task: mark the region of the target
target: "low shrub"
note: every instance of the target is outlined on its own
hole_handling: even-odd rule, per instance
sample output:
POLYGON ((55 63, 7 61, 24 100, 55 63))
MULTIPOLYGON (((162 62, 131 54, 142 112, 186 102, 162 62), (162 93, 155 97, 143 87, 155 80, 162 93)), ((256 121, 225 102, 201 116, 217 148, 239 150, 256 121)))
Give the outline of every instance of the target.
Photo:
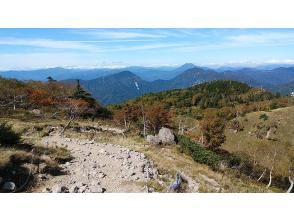
POLYGON ((5 122, 0 124, 0 146, 10 146, 16 144, 18 144, 20 141, 20 134, 19 134, 12 130, 12 129, 11 125, 9 125, 5 122))
POLYGON ((191 155, 193 159, 197 162, 208 165, 209 166, 214 169, 217 169, 219 165, 220 161, 220 157, 214 152, 208 149, 193 141, 189 138, 184 136, 178 136, 179 151, 186 154, 191 155))
POLYGON ((269 116, 266 114, 261 114, 259 118, 259 119, 263 119, 264 121, 268 120, 269 116))

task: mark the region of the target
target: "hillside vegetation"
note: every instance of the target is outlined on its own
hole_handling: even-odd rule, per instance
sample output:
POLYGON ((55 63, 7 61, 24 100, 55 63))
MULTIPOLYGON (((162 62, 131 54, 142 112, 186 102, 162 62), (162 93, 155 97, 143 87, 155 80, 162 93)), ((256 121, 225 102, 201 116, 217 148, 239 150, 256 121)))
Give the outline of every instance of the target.
POLYGON ((275 112, 279 109, 291 109, 294 104, 294 99, 290 97, 280 97, 280 94, 275 95, 261 88, 253 88, 243 83, 232 81, 222 80, 220 81, 213 81, 194 86, 187 89, 180 89, 145 95, 121 105, 113 106, 115 119, 121 122, 126 121, 142 129, 149 129, 149 133, 156 134, 156 129, 152 130, 154 123, 154 116, 150 115, 149 110, 163 114, 163 112, 169 113, 169 117, 159 117, 165 118, 164 125, 178 130, 178 134, 184 136, 191 138, 196 144, 187 140, 180 142, 182 145, 181 151, 191 156, 195 161, 204 163, 215 169, 224 166, 228 169, 235 169, 242 174, 266 184, 275 186, 285 188, 289 185, 288 176, 291 180, 293 162, 292 155, 293 145, 291 141, 287 141, 289 137, 293 137, 292 133, 288 131, 279 124, 281 120, 287 121, 287 117, 291 117, 290 111, 288 116, 281 116, 280 120, 276 119, 269 120, 270 116, 261 111, 271 111, 275 112), (253 148, 261 154, 259 158, 253 153, 243 152, 251 148, 253 148), (254 123, 250 132, 244 127, 247 123, 254 123), (279 139, 272 138, 278 129, 281 129, 279 139), (254 113, 260 118, 252 119, 246 118, 254 113), (237 135, 242 133, 247 138, 237 135), (140 119, 144 116, 145 122, 140 119), (144 106, 143 110, 139 106, 144 106), (265 154, 268 159, 264 159, 265 154), (136 112, 138 114, 129 114, 136 112), (207 151, 200 149, 207 149, 207 151))
MULTIPOLYGON (((72 155, 64 143, 70 143, 73 150, 84 144, 94 147, 93 143, 103 147, 109 144, 115 149, 117 143, 145 154, 155 163, 159 170, 159 181, 145 183, 164 192, 178 171, 195 187, 189 191, 216 192, 253 192, 286 191, 293 177, 293 140, 293 129, 285 122, 292 122, 294 99, 271 93, 261 88, 254 88, 240 82, 228 80, 220 80, 203 83, 186 89, 179 89, 146 95, 109 108, 104 107, 87 91, 83 88, 79 81, 72 85, 64 84, 49 77, 47 82, 28 81, 24 82, 13 79, 0 78, 0 131, 0 177, 14 182, 18 191, 29 190, 36 186, 35 182, 53 175, 62 174, 63 163, 72 160, 72 155), (172 143, 152 145, 147 141, 149 136, 156 137, 161 127, 168 127, 176 136, 172 143), (49 147, 45 140, 49 140, 54 144, 49 147)), ((75 151, 78 161, 83 162, 86 156, 75 151)), ((107 161, 112 161, 116 156, 109 158, 106 154, 107 161)), ((116 162, 119 167, 125 164, 116 162)))

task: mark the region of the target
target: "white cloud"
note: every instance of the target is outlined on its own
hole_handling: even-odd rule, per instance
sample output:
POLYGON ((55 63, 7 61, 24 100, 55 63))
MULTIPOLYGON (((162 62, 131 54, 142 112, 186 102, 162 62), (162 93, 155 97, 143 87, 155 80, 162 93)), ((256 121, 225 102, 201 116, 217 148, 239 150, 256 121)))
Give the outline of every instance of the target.
POLYGON ((91 50, 95 48, 93 46, 88 44, 83 41, 66 41, 47 39, 38 39, 12 38, 0 38, 0 45, 11 45, 18 46, 16 45, 23 46, 28 46, 44 48, 61 49, 72 49, 91 50))
POLYGON ((28 69, 46 68, 51 67, 63 67, 84 66, 96 66, 99 64, 97 60, 99 60, 99 56, 91 56, 72 53, 15 53, 13 54, 0 54, 1 65, 0 68, 2 70, 28 69))
POLYGON ((132 46, 114 47, 109 49, 109 52, 122 51, 129 51, 146 50, 156 49, 169 48, 177 48, 183 46, 183 44, 179 44, 165 43, 158 43, 156 44, 147 44, 136 46, 132 46))
POLYGON ((228 37, 228 40, 235 43, 244 44, 263 43, 281 43, 286 41, 287 42, 294 42, 294 33, 284 32, 259 32, 261 33, 249 34, 243 34, 231 36, 228 37))
POLYGON ((119 40, 127 39, 131 39, 133 40, 139 38, 160 38, 165 37, 167 36, 159 33, 144 33, 139 30, 125 30, 121 29, 113 30, 104 30, 106 29, 92 30, 87 29, 85 30, 74 31, 74 33, 79 34, 86 35, 100 39, 116 40, 121 39, 119 40))

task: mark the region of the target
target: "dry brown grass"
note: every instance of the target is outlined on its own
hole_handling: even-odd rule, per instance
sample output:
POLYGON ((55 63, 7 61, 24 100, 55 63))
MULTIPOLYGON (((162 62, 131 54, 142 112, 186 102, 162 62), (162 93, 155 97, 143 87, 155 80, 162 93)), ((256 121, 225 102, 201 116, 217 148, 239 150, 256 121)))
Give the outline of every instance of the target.
POLYGON ((289 165, 289 159, 294 157, 294 107, 287 107, 274 110, 270 112, 256 112, 250 113, 240 119, 242 124, 244 125, 244 130, 236 133, 229 129, 226 130, 226 141, 221 147, 231 152, 242 152, 248 155, 252 158, 254 158, 254 154, 256 159, 262 166, 269 166, 269 161, 266 159, 269 152, 270 154, 269 156, 271 160, 273 153, 276 148, 277 154, 276 161, 274 166, 274 170, 275 174, 279 174, 283 175, 287 174, 289 165), (265 126, 269 126, 271 124, 276 123, 278 126, 276 133, 271 135, 271 139, 267 139, 265 138, 261 139, 256 137, 253 132, 255 125, 259 123, 265 126), (260 115, 265 114, 268 116, 267 120, 260 119, 260 115))

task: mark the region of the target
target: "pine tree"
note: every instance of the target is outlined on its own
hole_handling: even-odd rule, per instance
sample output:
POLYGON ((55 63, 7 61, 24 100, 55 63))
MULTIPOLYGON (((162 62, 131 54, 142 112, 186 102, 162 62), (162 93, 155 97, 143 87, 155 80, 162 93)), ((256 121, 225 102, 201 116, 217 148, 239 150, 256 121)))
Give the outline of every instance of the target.
POLYGON ((50 76, 48 76, 47 79, 49 83, 52 83, 57 81, 50 76))
POLYGON ((77 99, 81 99, 87 102, 91 105, 93 105, 97 102, 96 101, 91 95, 91 94, 84 90, 80 85, 80 81, 78 79, 77 81, 77 85, 74 91, 72 98, 77 99))

